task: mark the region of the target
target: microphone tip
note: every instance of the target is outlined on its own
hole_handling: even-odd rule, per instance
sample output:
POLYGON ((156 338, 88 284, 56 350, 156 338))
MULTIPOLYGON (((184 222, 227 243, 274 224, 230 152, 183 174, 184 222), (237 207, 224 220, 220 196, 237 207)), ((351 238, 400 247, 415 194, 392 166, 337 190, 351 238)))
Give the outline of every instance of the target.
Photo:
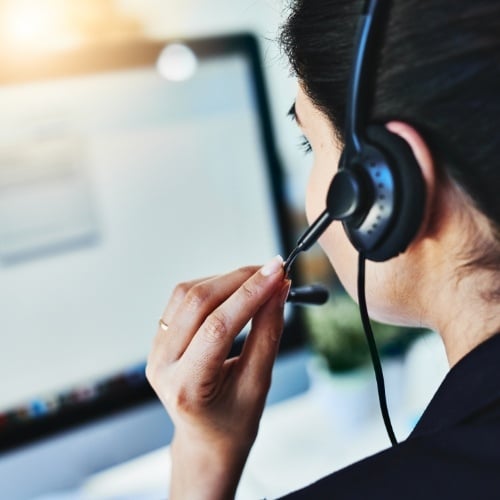
POLYGON ((329 291, 325 286, 317 284, 313 285, 308 285, 292 288, 289 293, 287 300, 288 303, 299 305, 323 305, 329 300, 329 291))

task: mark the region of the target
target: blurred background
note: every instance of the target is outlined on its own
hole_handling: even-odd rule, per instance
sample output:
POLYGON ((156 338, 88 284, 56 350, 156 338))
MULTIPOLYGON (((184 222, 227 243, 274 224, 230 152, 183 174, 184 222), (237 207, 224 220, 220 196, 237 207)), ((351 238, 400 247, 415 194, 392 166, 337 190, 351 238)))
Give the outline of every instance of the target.
MULTIPOLYGON (((167 492, 171 425, 160 404, 144 393, 143 366, 159 314, 175 282, 264 260, 287 247, 305 227, 304 195, 311 159, 301 150, 299 129, 287 116, 297 87, 276 39, 288 12, 285 0, 0 0, 0 379, 0 490, 6 498, 159 498, 167 492), (231 52, 216 60, 200 57, 194 78, 169 74, 161 65, 162 47, 178 40, 236 36, 250 33, 257 42, 269 109, 256 104, 250 66, 231 52), (99 399, 99 409, 84 404, 99 399), (57 415, 61 408, 68 410, 62 420, 57 415)), ((238 490, 238 499, 278 496, 389 445, 377 407, 376 390, 357 307, 345 294, 317 246, 297 262, 297 282, 323 282, 333 293, 324 307, 287 311, 290 338, 277 361, 272 387, 259 435, 238 490)), ((390 409, 398 436, 403 439, 410 431, 447 370, 443 349, 434 333, 374 325, 385 370, 390 409)))
POLYGON ((226 0, 215 0, 209 3, 198 1, 122 0, 17 0, 1 0, 0 5, 0 37, 2 60, 13 61, 29 58, 33 63, 43 53, 66 50, 81 46, 115 42, 125 42, 147 38, 168 39, 249 31, 257 34, 262 48, 265 72, 273 109, 273 120, 277 121, 277 136, 280 149, 285 159, 284 163, 289 169, 297 170, 302 156, 297 150, 297 132, 294 126, 283 119, 290 107, 295 91, 295 81, 290 76, 286 59, 281 54, 276 42, 280 26, 286 16, 286 0, 240 0, 233 2, 226 0))

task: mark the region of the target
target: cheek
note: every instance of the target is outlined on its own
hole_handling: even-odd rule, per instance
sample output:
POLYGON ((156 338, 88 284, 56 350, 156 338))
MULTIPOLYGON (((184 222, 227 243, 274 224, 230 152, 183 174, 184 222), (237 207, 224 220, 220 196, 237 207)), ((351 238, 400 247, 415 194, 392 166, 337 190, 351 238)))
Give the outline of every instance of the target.
POLYGON ((317 174, 317 170, 313 165, 308 181, 306 195, 306 202, 305 204, 307 221, 310 225, 316 219, 325 208, 326 192, 322 178, 317 174))
POLYGON ((318 154, 315 155, 308 182, 306 196, 306 213, 309 225, 326 209, 326 198, 329 187, 336 171, 336 167, 338 156, 333 154, 337 150, 327 151, 323 145, 320 145, 318 154))
MULTIPOLYGON (((357 253, 348 239, 340 222, 333 222, 319 239, 319 243, 330 261, 338 277, 350 295, 356 294, 356 283, 357 253)), ((321 161, 321 158, 316 160, 312 168, 308 184, 306 199, 306 211, 309 225, 325 210, 325 206, 326 195, 336 169, 332 167, 332 164, 337 165, 331 161, 321 161)), ((334 157, 334 162, 338 159, 334 157)))
POLYGON ((327 256, 338 278, 351 297, 356 300, 357 286, 357 276, 358 254, 350 242, 345 232, 341 222, 334 221, 325 232, 319 241, 320 244, 327 256))

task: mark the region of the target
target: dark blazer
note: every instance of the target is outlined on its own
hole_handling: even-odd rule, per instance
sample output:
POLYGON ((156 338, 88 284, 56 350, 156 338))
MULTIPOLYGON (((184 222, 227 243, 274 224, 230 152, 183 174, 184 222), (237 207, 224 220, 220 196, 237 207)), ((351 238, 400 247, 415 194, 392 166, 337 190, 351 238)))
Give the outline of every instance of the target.
POLYGON ((285 499, 396 499, 401 500, 462 499, 473 500, 500 499, 500 333, 480 345, 458 362, 449 372, 410 436, 404 442, 341 470, 301 490, 286 496, 285 499))

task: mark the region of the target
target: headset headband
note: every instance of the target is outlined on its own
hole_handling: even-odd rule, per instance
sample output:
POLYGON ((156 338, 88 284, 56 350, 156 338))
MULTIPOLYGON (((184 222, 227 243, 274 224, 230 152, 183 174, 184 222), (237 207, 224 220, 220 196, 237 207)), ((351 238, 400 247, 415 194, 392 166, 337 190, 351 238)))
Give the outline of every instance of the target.
POLYGON ((361 152, 360 130, 364 130, 366 123, 366 115, 367 105, 371 94, 369 88, 371 81, 369 69, 373 59, 373 41, 377 24, 374 19, 379 13, 384 0, 366 0, 358 25, 355 43, 354 55, 347 96, 346 105, 345 130, 345 149, 348 156, 361 152))

